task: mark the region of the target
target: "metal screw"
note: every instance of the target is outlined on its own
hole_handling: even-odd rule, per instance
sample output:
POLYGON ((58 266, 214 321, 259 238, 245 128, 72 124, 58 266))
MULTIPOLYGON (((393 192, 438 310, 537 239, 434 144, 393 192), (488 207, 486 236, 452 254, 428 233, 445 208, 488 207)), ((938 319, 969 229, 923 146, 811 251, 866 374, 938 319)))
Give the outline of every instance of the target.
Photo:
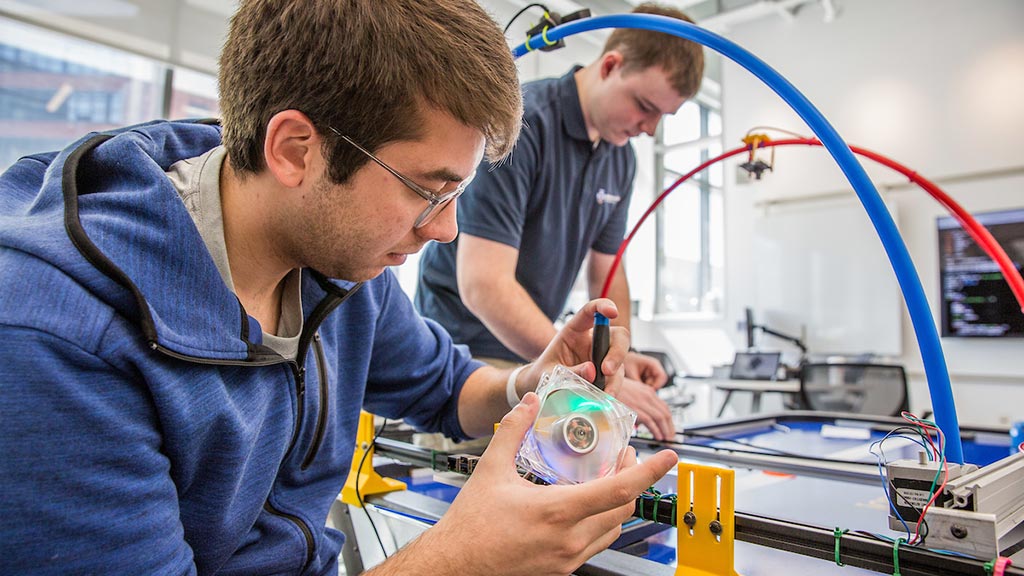
POLYGON ((950 531, 953 536, 958 539, 965 539, 968 535, 968 531, 965 527, 958 525, 951 525, 950 531))
POLYGON ((713 535, 718 536, 722 534, 723 528, 719 520, 716 519, 709 523, 709 529, 713 535))
POLYGON ((684 514, 683 520, 686 525, 692 529, 694 525, 695 526, 697 519, 695 515, 692 511, 689 511, 684 514))

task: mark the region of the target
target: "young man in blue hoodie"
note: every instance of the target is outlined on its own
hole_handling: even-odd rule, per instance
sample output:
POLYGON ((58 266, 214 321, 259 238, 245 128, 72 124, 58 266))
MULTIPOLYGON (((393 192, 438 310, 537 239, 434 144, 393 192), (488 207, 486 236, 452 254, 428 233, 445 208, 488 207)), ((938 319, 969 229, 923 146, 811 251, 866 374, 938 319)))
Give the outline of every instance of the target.
MULTIPOLYGON (((591 379, 589 319, 596 312, 616 317, 611 301, 592 301, 518 377, 475 361, 436 324, 418 317, 389 270, 429 241, 449 242, 456 236, 455 203, 484 154, 498 160, 511 150, 521 121, 521 101, 515 69, 499 28, 470 0, 243 1, 232 22, 219 67, 223 123, 158 122, 85 137, 63 151, 25 157, 0 177, 0 452, 0 572, 44 574, 335 574, 343 535, 323 525, 349 469, 360 408, 462 439, 488 433, 499 419, 503 424, 477 469, 442 521, 373 571, 380 574, 566 574, 613 541, 637 494, 669 470, 676 458, 667 451, 638 464, 631 454, 617 475, 572 487, 537 487, 516 476, 512 459, 539 406, 532 390, 543 372, 560 362, 591 379)), ((613 391, 620 383, 629 334, 616 329, 603 370, 613 391)))

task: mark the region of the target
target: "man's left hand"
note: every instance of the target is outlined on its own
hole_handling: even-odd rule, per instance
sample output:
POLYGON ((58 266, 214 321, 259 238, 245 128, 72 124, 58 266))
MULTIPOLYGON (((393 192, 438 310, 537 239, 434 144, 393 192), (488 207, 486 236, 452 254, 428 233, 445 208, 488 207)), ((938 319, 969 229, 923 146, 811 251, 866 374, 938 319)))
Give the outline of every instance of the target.
POLYGON ((668 377, 661 363, 655 358, 635 352, 629 352, 624 361, 625 375, 628 378, 640 381, 649 386, 655 390, 659 389, 665 385, 668 377))

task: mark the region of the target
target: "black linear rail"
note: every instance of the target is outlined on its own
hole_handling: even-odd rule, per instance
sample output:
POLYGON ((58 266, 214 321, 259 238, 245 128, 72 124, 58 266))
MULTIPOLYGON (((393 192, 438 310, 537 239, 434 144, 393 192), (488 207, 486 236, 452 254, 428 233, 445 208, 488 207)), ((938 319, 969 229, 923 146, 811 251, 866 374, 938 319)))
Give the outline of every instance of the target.
MULTIPOLYGON (((832 529, 779 520, 742 512, 735 512, 735 540, 829 561, 835 561, 835 535, 832 529)), ((961 574, 965 576, 989 576, 983 560, 943 554, 903 545, 899 551, 900 573, 906 576, 933 576, 937 574, 961 574)), ((377 453, 415 464, 430 467, 435 470, 471 473, 479 457, 471 455, 451 454, 420 448, 401 442, 380 438, 377 442, 377 453)), ((840 559, 844 564, 881 573, 894 573, 893 544, 857 534, 847 533, 840 539, 840 559)), ((666 495, 657 500, 648 495, 637 499, 634 515, 640 518, 675 526, 674 512, 686 513, 666 495)), ((1010 566, 1003 573, 1007 576, 1024 576, 1024 568, 1010 566)), ((708 523, 698 518, 693 526, 703 529, 708 523)))
POLYGON ((376 455, 385 456, 406 463, 431 469, 437 471, 448 471, 447 453, 420 447, 404 442, 382 437, 378 437, 374 444, 376 455))
MULTIPOLYGON (((736 540, 830 561, 835 561, 835 535, 834 530, 740 512, 734 514, 736 540)), ((899 551, 899 566, 901 574, 909 576, 933 576, 937 574, 956 574, 968 576, 986 576, 991 573, 985 569, 985 561, 933 552, 903 545, 899 551)), ((857 534, 847 533, 840 539, 840 559, 844 564, 883 573, 894 573, 893 544, 857 534)), ((672 502, 666 498, 658 502, 649 497, 643 497, 637 500, 635 514, 640 518, 675 526, 672 502)), ((1009 567, 1003 574, 1018 576, 1024 575, 1024 568, 1009 567)), ((706 529, 708 519, 695 518, 694 529, 706 529)), ((675 511, 682 516, 687 512, 676 507, 675 511)))

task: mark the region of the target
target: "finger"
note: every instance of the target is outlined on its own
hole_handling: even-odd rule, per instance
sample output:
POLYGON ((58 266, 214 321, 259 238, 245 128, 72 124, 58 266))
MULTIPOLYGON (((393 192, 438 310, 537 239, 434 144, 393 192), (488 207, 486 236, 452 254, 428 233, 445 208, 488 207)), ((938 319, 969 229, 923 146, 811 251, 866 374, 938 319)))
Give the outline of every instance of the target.
POLYGON ((582 513, 592 515, 632 503, 641 492, 653 485, 678 463, 678 456, 670 450, 663 450, 634 465, 626 467, 613 476, 603 478, 577 485, 583 497, 579 499, 582 513))
POLYGON ((585 561, 613 544, 621 534, 621 522, 615 526, 597 539, 585 551, 586 557, 585 561))
POLYGON ((622 387, 622 381, 623 379, 616 376, 611 377, 606 377, 604 392, 616 398, 621 400, 620 398, 622 387))
POLYGON ((634 408, 637 413, 637 422, 645 427, 654 435, 655 439, 660 440, 664 439, 661 435, 660 425, 657 419, 652 415, 647 413, 644 408, 639 406, 634 408))
POLYGON ((664 387, 667 383, 667 375, 661 375, 663 376, 653 378, 649 376, 645 381, 648 386, 655 390, 658 390, 664 387))
POLYGON ((595 370, 593 362, 588 361, 567 368, 571 371, 589 382, 592 382, 595 376, 595 370))
POLYGON ((581 334, 589 331, 594 326, 594 313, 600 313, 611 320, 618 316, 618 311, 613 301, 606 299, 597 299, 589 302, 580 309, 579 312, 570 317, 564 326, 563 330, 567 329, 581 334))
MULTIPOLYGON (((573 523, 573 530, 588 540, 594 540, 611 530, 615 529, 632 516, 635 510, 635 497, 625 504, 587 516, 582 517, 577 521, 573 523)), ((570 487, 569 490, 573 490, 578 487, 570 487)))
POLYGON ((668 376, 660 362, 655 361, 651 366, 652 370, 647 373, 647 377, 645 381, 647 384, 656 390, 662 388, 667 382, 668 376))
POLYGON ((670 407, 663 401, 659 397, 657 399, 655 419, 658 427, 661 432, 661 437, 659 440, 674 438, 675 434, 675 429, 673 416, 670 407))
POLYGON ((650 395, 644 399, 646 400, 643 407, 647 420, 643 422, 651 431, 657 440, 662 440, 674 437, 674 426, 671 408, 649 388, 648 388, 644 390, 650 395))
POLYGON ((624 373, 626 378, 637 380, 643 380, 643 372, 634 365, 630 363, 624 363, 624 373))
POLYGON ((623 365, 629 349, 630 341, 630 335, 628 330, 622 327, 612 327, 610 331, 610 336, 609 340, 610 344, 608 352, 600 368, 606 376, 611 376, 623 365))
MULTIPOLYGON (((585 522, 594 521, 594 531, 599 530, 603 527, 604 531, 589 537, 590 544, 582 551, 580 564, 613 544, 621 533, 621 525, 631 517, 635 508, 632 503, 623 507, 589 518, 585 522)), ((589 531, 584 534, 594 534, 589 531)))
POLYGON ((527 432, 533 423, 539 408, 539 399, 535 392, 527 392, 517 406, 506 414, 502 419, 500 425, 495 433, 481 459, 479 465, 486 465, 490 462, 496 462, 502 465, 514 461, 515 456, 519 449, 527 432))

